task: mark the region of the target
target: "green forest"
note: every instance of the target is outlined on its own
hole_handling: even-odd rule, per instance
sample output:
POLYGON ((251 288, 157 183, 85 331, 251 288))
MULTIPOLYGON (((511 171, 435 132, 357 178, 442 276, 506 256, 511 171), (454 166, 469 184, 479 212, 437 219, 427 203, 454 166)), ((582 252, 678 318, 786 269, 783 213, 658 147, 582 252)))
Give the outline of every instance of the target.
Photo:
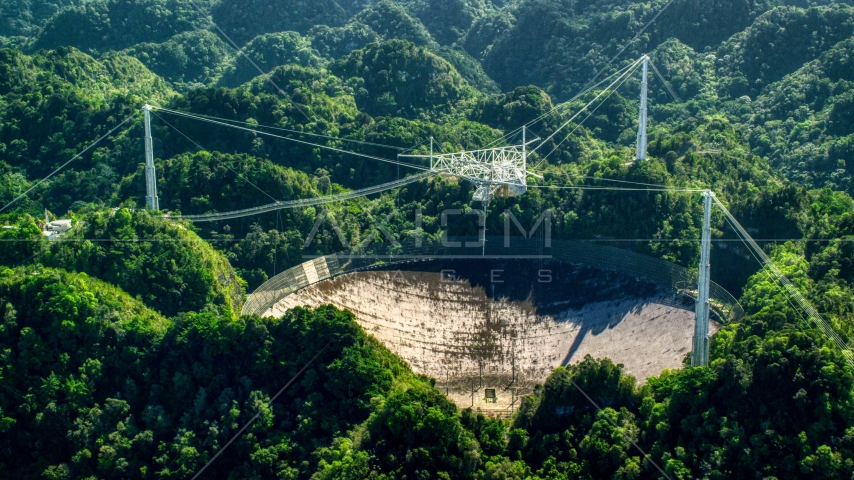
POLYGON ((503 232, 507 210, 527 228, 548 208, 554 238, 572 240, 619 240, 621 246, 696 270, 704 211, 699 194, 645 188, 711 189, 845 342, 854 342, 854 3, 810 0, 315 0, 19 0, 0 3, 0 322, 0 479, 190 479, 251 419, 256 419, 198 478, 245 479, 754 479, 854 479, 854 375, 850 356, 811 323, 738 238, 719 211, 712 216, 712 278, 737 298, 747 314, 712 337, 709 366, 668 369, 648 379, 635 379, 610 358, 589 358, 555 370, 507 420, 456 407, 432 378, 419 374, 356 323, 354 314, 331 305, 289 310, 281 319, 240 315, 247 296, 270 278, 311 256, 332 253, 373 239, 478 235, 476 223, 442 224, 443 209, 476 210, 473 183, 442 175, 369 197, 209 223, 165 222, 164 215, 222 212, 355 190, 403 178, 417 170, 372 159, 431 152, 451 152, 522 143, 518 129, 532 121, 528 136, 546 139, 527 159, 541 179, 522 196, 493 198, 486 216, 486 231, 503 232), (648 161, 634 162, 641 79, 637 72, 612 89, 601 81, 631 65, 645 53, 668 84, 650 71, 648 161), (142 111, 150 103, 160 211, 146 210, 142 111), (46 219, 71 219, 72 229, 50 240, 41 233, 46 219), (228 120, 244 130, 197 121, 172 111, 228 120), (306 244, 320 214, 335 220, 323 223, 306 244), (296 381, 271 403, 280 388, 297 373, 296 381), (647 187, 624 190, 594 189, 614 185, 647 187))

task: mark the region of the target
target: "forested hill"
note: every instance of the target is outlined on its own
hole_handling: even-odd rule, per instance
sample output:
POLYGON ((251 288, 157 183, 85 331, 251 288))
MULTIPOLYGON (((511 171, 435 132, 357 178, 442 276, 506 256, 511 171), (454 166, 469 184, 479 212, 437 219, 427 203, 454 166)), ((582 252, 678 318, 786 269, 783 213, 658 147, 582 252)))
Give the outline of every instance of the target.
POLYGON ((607 0, 22 0, 0 3, 0 304, 0 478, 45 479, 190 478, 257 412, 260 418, 203 474, 208 478, 376 479, 765 478, 853 478, 854 464, 854 375, 845 355, 811 323, 737 239, 723 217, 713 216, 712 278, 738 297, 748 316, 713 337, 710 367, 684 368, 638 382, 606 358, 557 369, 509 421, 458 410, 444 395, 359 328, 350 313, 327 307, 293 310, 280 319, 239 316, 246 293, 307 256, 386 238, 377 225, 398 239, 478 234, 475 223, 442 225, 443 209, 472 210, 472 184, 441 176, 368 198, 204 224, 168 223, 145 206, 141 106, 153 103, 154 152, 161 209, 176 214, 220 212, 348 191, 398 179, 414 171, 368 158, 429 151, 450 152, 521 140, 515 129, 539 117, 528 133, 547 140, 527 160, 544 179, 522 196, 491 201, 486 230, 503 232, 505 209, 527 227, 549 208, 555 238, 608 241, 696 269, 703 214, 698 195, 650 190, 645 187, 711 188, 846 342, 854 342, 854 11, 849 2, 761 0, 607 0), (606 93, 604 83, 576 98, 583 88, 628 66, 647 52, 674 94, 651 72, 649 161, 633 162, 638 112, 639 74, 606 93), (51 241, 41 234, 47 208, 49 218, 70 218, 74 228, 51 241), (271 407, 266 402, 319 351, 317 359, 271 407), (182 117, 168 110, 229 120, 244 131, 182 117), (574 189, 611 185, 641 187, 624 191, 574 189), (76 154, 115 127, 116 132, 78 158, 76 154), (593 394, 603 411, 594 408, 572 383, 593 394), (311 242, 305 243, 320 214, 324 219, 311 242))

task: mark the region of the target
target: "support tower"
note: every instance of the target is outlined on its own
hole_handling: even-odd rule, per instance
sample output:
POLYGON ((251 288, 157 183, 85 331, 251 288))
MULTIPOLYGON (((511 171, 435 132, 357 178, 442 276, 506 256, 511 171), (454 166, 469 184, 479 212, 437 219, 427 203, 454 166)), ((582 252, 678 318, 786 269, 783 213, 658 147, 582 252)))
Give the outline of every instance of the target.
POLYGON ((157 195, 155 167, 153 161, 153 145, 151 133, 150 116, 151 106, 146 104, 143 108, 144 112, 144 127, 145 133, 144 143, 146 167, 145 166, 146 182, 146 204, 148 209, 153 210, 159 210, 159 200, 157 195))
POLYGON ((714 195, 709 189, 703 192, 704 206, 704 221, 702 231, 700 261, 698 271, 698 292, 695 310, 695 331, 693 340, 692 361, 692 366, 708 366, 709 358, 709 317, 710 307, 709 298, 710 276, 710 256, 711 230, 710 226, 712 201, 714 195))
POLYGON ((643 59, 641 93, 640 105, 639 122, 636 151, 636 160, 646 160, 647 146, 647 104, 648 82, 648 75, 649 55, 644 55, 643 59))

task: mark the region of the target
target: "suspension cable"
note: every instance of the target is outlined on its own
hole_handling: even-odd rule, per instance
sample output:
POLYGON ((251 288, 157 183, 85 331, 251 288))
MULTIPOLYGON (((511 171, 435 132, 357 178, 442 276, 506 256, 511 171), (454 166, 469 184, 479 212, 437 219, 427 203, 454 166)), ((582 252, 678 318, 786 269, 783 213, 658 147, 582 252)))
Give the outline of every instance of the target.
MULTIPOLYGON (((798 309, 793 302, 784 279, 789 280, 785 277, 775 277, 772 273, 771 264, 764 263, 754 250, 750 243, 756 241, 745 232, 746 237, 740 232, 741 226, 731 215, 724 215, 725 220, 736 233, 737 238, 747 247, 747 250, 760 266, 760 270, 769 281, 780 286, 783 294, 787 302, 798 315, 805 324, 809 326, 810 319, 827 337, 828 335, 836 346, 847 352, 848 348, 846 344, 821 317, 823 324, 819 324, 818 320, 812 317, 805 317, 801 310, 798 309)), ((854 366, 854 363, 846 355, 846 361, 850 366, 854 366)), ((789 239, 792 240, 801 240, 799 239, 789 239)))
POLYGON ((677 95, 672 87, 669 82, 668 82, 657 68, 650 57, 649 63, 655 73, 662 82, 664 84, 665 88, 677 103, 682 103, 681 98, 677 95))
MULTIPOLYGON (((259 408, 257 413, 237 432, 230 439, 190 480, 194 480, 224 452, 256 419, 262 414, 263 410, 259 408)), ((270 407, 277 398, 304 372, 331 344, 331 340, 322 348, 267 402, 266 406, 270 407)))
MULTIPOLYGON (((257 134, 285 140, 301 144, 333 151, 340 153, 352 155, 384 162, 408 167, 421 170, 430 170, 427 168, 416 165, 389 159, 347 150, 288 137, 278 135, 268 132, 231 124, 186 113, 170 110, 169 113, 213 124, 250 132, 257 134)), ((153 107, 159 109, 161 107, 153 107)))
POLYGON ((211 120, 215 120, 223 122, 229 122, 280 131, 301 135, 341 141, 392 149, 401 151, 408 150, 407 148, 382 144, 326 135, 278 127, 257 124, 231 119, 227 119, 203 114, 186 112, 170 109, 162 107, 158 107, 159 110, 170 113, 187 116, 191 115, 211 120))
POLYGON ((358 190, 325 196, 285 201, 280 201, 270 204, 238 210, 216 213, 192 215, 173 215, 158 217, 166 220, 198 222, 214 221, 245 217, 284 209, 304 207, 345 201, 390 190, 423 180, 433 175, 433 172, 422 172, 417 174, 394 181, 358 190))
MULTIPOLYGON (((744 245, 748 253, 756 260, 760 267, 760 273, 761 271, 770 282, 779 284, 779 280, 773 277, 760 258, 756 254, 750 246, 746 239, 741 236, 741 234, 731 219, 725 215, 724 218, 727 223, 736 234, 736 241, 741 241, 744 245)), ((783 288, 782 292, 786 298, 786 301, 801 318, 804 323, 808 325, 808 321, 801 312, 795 306, 787 292, 783 288)))
POLYGON ((729 211, 716 197, 712 197, 716 204, 723 212, 727 218, 750 247, 762 261, 761 263, 776 276, 778 281, 782 286, 785 293, 793 298, 807 316, 807 320, 812 322, 839 348, 843 351, 845 359, 849 366, 854 367, 854 360, 851 356, 851 351, 845 342, 835 331, 812 304, 800 291, 780 270, 774 262, 752 238, 729 211))
POLYGON ((48 175, 36 183, 20 195, 0 209, 0 212, 2 212, 22 198, 38 186, 52 177, 64 169, 68 165, 73 162, 81 156, 132 119, 139 115, 139 110, 127 117, 121 122, 105 134, 93 142, 82 150, 69 160, 56 169, 48 175))
POLYGON ((662 188, 684 188, 682 187, 675 187, 662 184, 657 184, 638 182, 626 180, 613 179, 609 178, 592 176, 580 174, 577 174, 566 172, 566 176, 588 179, 596 181, 602 181, 635 185, 655 187, 662 188))
MULTIPOLYGON (((275 202, 278 200, 262 189, 248 179, 244 176, 233 169, 229 165, 222 161, 220 163, 237 176, 241 178, 260 192, 268 197, 275 202)), ((200 145, 160 116, 155 113, 157 112, 152 112, 156 117, 162 121, 168 126, 184 137, 202 151, 208 151, 200 145)))
MULTIPOLYGON (((604 79, 593 85, 584 89, 570 99, 555 106, 550 110, 525 124, 524 127, 530 127, 535 123, 555 113, 560 109, 571 104, 573 102, 585 94, 614 77, 621 74, 626 70, 632 67, 635 64, 630 64, 624 67, 623 67, 604 79)), ((503 135, 486 146, 489 147, 497 143, 502 140, 506 141, 512 136, 520 132, 523 128, 521 126, 503 135)), ((636 63, 640 63, 639 59, 636 63)))
POLYGON ((623 187, 601 186, 571 185, 528 185, 527 188, 550 189, 584 190, 622 191, 635 191, 658 192, 689 192, 693 193, 706 191, 704 189, 680 188, 665 187, 661 188, 631 188, 623 187))
POLYGON ((224 32, 208 13, 204 10, 193 0, 188 0, 193 6, 202 16, 206 20, 228 41, 238 54, 243 56, 259 73, 261 77, 265 77, 266 82, 273 86, 279 94, 285 97, 307 120, 311 121, 312 119, 290 95, 275 83, 272 72, 268 75, 261 68, 244 50, 240 48, 234 40, 224 32))
MULTIPOLYGON (((571 137, 573 133, 579 129, 584 123, 587 120, 620 88, 628 79, 630 75, 626 75, 620 83, 619 85, 609 91, 608 95, 580 122, 546 155, 536 164, 532 170, 536 170, 540 165, 546 161, 548 157, 552 154, 566 141, 571 137)), ((584 110, 583 108, 579 113, 584 110)))
MULTIPOLYGON (((613 56, 606 64, 603 68, 599 70, 600 73, 610 66, 619 56, 645 32, 648 27, 652 25, 658 17, 674 3, 674 0, 669 0, 656 14, 651 20, 644 25, 642 29, 613 56)), ((588 83, 592 83, 599 76, 598 72, 588 83)))
POLYGON ((530 150, 530 152, 534 152, 555 136, 560 131, 564 128, 576 118, 598 99, 607 92, 618 82, 622 80, 632 73, 640 63, 640 59, 633 64, 633 68, 626 71, 607 87, 594 97, 594 99, 589 102, 581 109, 548 137, 535 147, 530 150))

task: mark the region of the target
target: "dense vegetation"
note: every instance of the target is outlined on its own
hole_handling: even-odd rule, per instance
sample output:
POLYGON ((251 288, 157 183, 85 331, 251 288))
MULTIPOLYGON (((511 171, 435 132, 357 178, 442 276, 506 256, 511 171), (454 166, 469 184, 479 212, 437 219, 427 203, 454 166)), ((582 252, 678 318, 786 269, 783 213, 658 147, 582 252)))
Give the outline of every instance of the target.
POLYGON ((360 188, 400 178, 414 171, 324 148, 329 147, 390 159, 401 152, 428 153, 430 136, 439 152, 485 147, 537 117, 527 137, 547 138, 597 94, 606 100, 530 153, 529 166, 545 178, 521 197, 493 199, 487 217, 488 232, 503 232, 505 209, 529 227, 549 208, 555 238, 625 240, 621 245, 691 267, 697 263, 701 209, 696 195, 642 190, 649 184, 712 189, 756 238, 781 240, 763 243, 778 265, 846 340, 854 340, 854 9, 845 2, 753 0, 675 1, 612 65, 604 66, 661 8, 666 1, 478 0, 317 1, 27 0, 0 3, 0 57, 0 208, 128 117, 133 120, 0 214, 0 329, 0 478, 189 478, 257 411, 262 415, 205 475, 218 478, 469 478, 476 479, 661 478, 653 460, 672 478, 851 478, 854 473, 854 374, 839 351, 808 324, 739 242, 720 214, 714 216, 713 278, 738 296, 749 316, 715 335, 710 368, 683 368, 638 382, 607 359, 590 359, 556 371, 508 422, 458 408, 356 325, 351 314, 331 307, 291 311, 282 319, 239 317, 244 293, 306 256, 331 252, 390 234, 398 238, 477 234, 473 221, 440 225, 443 208, 472 209, 470 182, 438 177, 372 198, 197 225, 163 221, 163 212, 146 212, 139 106, 145 103, 234 121, 261 132, 235 130, 154 110, 154 150, 162 210, 189 214, 231 210, 360 188), (632 163, 640 81, 635 74, 616 93, 595 89, 566 104, 598 73, 601 80, 645 51, 681 98, 673 99, 658 79, 651 79, 650 161, 632 163), (40 234, 44 209, 74 221, 74 229, 51 241, 40 234), (270 407, 265 402, 321 349, 316 362, 270 407), (575 190, 567 186, 639 186, 637 191, 575 190), (309 245, 305 241, 319 217, 324 219, 309 245), (630 442, 636 442, 651 455, 646 461, 630 442), (576 384, 604 408, 593 408, 576 384))
POLYGON ((291 311, 281 319, 222 319, 211 313, 183 314, 169 322, 117 289, 81 274, 25 268, 3 270, 0 291, 2 309, 3 387, 0 428, 4 430, 4 475, 16 478, 183 478, 194 473, 243 423, 260 410, 260 417, 207 475, 218 478, 449 478, 654 478, 658 472, 631 447, 630 440, 649 445, 652 458, 674 478, 689 478, 697 471, 711 478, 726 478, 748 471, 778 478, 847 478, 854 470, 850 404, 854 379, 840 356, 824 346, 815 333, 804 332, 780 296, 747 319, 718 333, 711 367, 666 371, 641 388, 610 361, 588 359, 568 368, 558 368, 541 389, 525 401, 511 425, 466 410, 461 412, 424 378, 413 375, 404 364, 360 330, 350 314, 330 307, 291 311), (271 406, 265 405, 279 386, 317 352, 322 354, 294 386, 271 406), (596 411, 571 382, 596 398, 604 410, 596 411))
POLYGON ((216 471, 293 478, 311 468, 313 450, 366 418, 373 400, 412 383, 420 385, 426 381, 413 376, 401 362, 358 329, 350 314, 327 308, 313 312, 296 310, 280 320, 243 318, 238 321, 211 313, 189 313, 167 321, 116 288, 82 275, 52 270, 6 269, 2 274, 3 345, 15 346, 4 351, 3 360, 3 476, 18 478, 171 478, 186 478, 208 459, 207 449, 223 443, 261 407, 265 412, 251 430, 234 448, 239 453, 217 466, 216 471), (323 355, 271 409, 264 405, 282 383, 319 351, 323 355))

